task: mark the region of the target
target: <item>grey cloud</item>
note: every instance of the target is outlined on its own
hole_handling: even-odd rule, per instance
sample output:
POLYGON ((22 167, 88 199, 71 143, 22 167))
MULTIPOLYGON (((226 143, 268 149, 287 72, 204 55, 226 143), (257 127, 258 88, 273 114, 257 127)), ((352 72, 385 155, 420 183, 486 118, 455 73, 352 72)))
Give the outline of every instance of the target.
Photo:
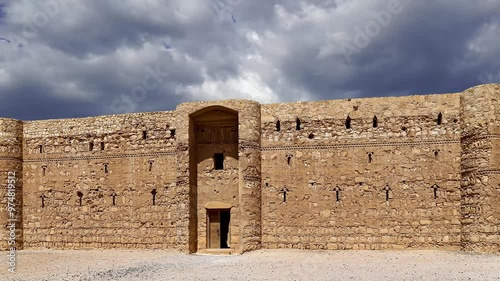
MULTIPOLYGON (((0 58, 0 115, 24 119, 86 116, 117 113, 111 105, 125 96, 130 98, 134 87, 141 85, 148 68, 160 67, 169 73, 161 85, 147 91, 145 98, 126 108, 130 111, 153 111, 174 109, 177 103, 194 100, 226 98, 252 98, 260 101, 269 100, 281 101, 398 95, 421 93, 455 92, 483 82, 500 82, 500 62, 496 59, 500 54, 500 3, 496 1, 469 1, 465 0, 421 1, 401 0, 403 12, 392 15, 388 26, 380 26, 380 32, 369 40, 369 44, 347 58, 342 43, 353 44, 357 26, 363 30, 369 22, 376 20, 374 14, 386 8, 391 0, 363 1, 345 0, 305 1, 187 0, 155 0, 144 2, 130 0, 86 1, 65 0, 59 11, 15 52, 6 48, 7 42, 0 42, 0 50, 5 50, 0 58)), ((6 34, 21 34, 26 21, 20 20, 19 12, 28 16, 41 10, 34 1, 20 0, 0 4, 0 37, 18 43, 6 34)))
MULTIPOLYGON (((414 93, 458 91, 478 83, 476 77, 481 69, 474 67, 462 70, 457 73, 455 66, 458 61, 464 60, 467 55, 477 60, 479 54, 473 54, 467 48, 469 43, 485 23, 498 20, 498 13, 484 9, 471 7, 454 1, 446 5, 442 4, 433 6, 429 3, 415 2, 404 10, 401 14, 394 16, 391 23, 386 29, 382 28, 380 35, 372 39, 369 45, 359 53, 351 56, 351 63, 346 63, 343 55, 332 56, 322 61, 316 61, 314 65, 306 65, 307 57, 313 57, 314 48, 294 50, 295 52, 286 66, 287 76, 297 76, 296 81, 303 85, 307 85, 310 91, 323 98, 335 98, 329 94, 332 89, 341 89, 345 91, 361 91, 363 96, 388 95, 401 92, 414 93), (311 73, 316 68, 322 68, 331 71, 320 71, 322 79, 311 77, 311 73), (451 5, 456 8, 450 10, 451 5)), ((490 63, 485 61, 481 63, 481 68, 490 63)), ((353 31, 351 38, 356 35, 353 31)), ((498 68, 498 62, 494 68, 498 68)))

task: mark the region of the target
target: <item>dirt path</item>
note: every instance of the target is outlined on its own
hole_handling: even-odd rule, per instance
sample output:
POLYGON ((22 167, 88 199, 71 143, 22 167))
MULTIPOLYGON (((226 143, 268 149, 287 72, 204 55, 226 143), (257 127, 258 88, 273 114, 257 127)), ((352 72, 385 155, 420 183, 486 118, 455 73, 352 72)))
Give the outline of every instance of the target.
POLYGON ((236 256, 211 256, 187 255, 169 251, 124 251, 120 250, 56 251, 43 250, 41 251, 20 251, 18 256, 17 273, 12 274, 7 271, 6 263, 2 261, 0 280, 142 280, 315 280, 423 280, 427 281, 460 280, 500 280, 500 255, 479 255, 454 252, 434 251, 311 251, 285 250, 263 250, 236 256))

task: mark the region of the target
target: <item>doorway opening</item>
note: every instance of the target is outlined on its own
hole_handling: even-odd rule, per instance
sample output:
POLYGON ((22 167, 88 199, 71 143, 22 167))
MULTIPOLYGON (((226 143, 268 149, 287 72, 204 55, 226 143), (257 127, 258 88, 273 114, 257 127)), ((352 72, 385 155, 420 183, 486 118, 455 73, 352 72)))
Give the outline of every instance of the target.
POLYGON ((230 209, 212 209, 207 211, 207 249, 230 249, 230 244, 229 240, 230 238, 230 209))

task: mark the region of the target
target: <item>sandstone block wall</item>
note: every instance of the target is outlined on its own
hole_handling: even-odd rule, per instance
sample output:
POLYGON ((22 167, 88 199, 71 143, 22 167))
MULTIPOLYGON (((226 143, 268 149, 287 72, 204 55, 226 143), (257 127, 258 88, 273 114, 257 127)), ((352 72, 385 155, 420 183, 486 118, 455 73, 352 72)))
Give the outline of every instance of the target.
POLYGON ((462 93, 434 95, 286 103, 262 105, 254 101, 236 100, 183 103, 174 111, 130 114, 73 119, 30 121, 25 122, 0 118, 0 170, 2 183, 0 193, 1 249, 8 249, 8 172, 16 171, 16 240, 18 248, 174 248, 190 253, 204 250, 207 246, 207 210, 216 205, 231 209, 230 238, 231 252, 238 253, 261 248, 336 249, 396 249, 405 248, 456 249, 496 252, 500 249, 500 84, 477 86, 462 93), (213 153, 224 153, 224 170, 215 170, 213 153))
POLYGON ((175 182, 175 137, 171 132, 176 128, 173 113, 164 112, 88 118, 24 122, 24 179, 27 183, 24 193, 24 239, 26 248, 40 248, 44 247, 57 248, 158 248, 173 247, 175 243, 175 225, 176 221, 175 202, 176 187, 175 182), (153 206, 153 193, 155 193, 155 201, 153 206))
POLYGON ((263 246, 268 248, 332 249, 436 248, 459 249, 461 240, 460 211, 460 94, 446 94, 392 98, 360 99, 263 105, 263 153, 263 189, 262 196, 263 246), (350 118, 350 129, 345 123, 350 118), (275 126, 279 119, 280 130, 275 126), (441 112, 440 125, 437 119, 441 112), (287 199, 284 203, 284 188, 287 199))

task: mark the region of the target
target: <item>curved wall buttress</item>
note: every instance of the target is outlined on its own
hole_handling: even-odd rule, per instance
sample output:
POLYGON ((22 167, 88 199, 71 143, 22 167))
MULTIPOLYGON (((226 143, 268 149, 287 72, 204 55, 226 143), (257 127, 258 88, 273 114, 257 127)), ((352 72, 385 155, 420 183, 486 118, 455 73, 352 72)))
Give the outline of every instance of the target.
POLYGON ((1 185, 0 194, 0 221, 1 225, 0 246, 2 250, 9 249, 14 246, 18 249, 23 249, 22 222, 22 156, 23 124, 21 121, 10 119, 0 119, 0 175, 1 185))
POLYGON ((245 101, 239 111, 239 158, 240 180, 240 205, 241 219, 240 226, 241 252, 255 250, 261 248, 262 236, 261 230, 262 226, 261 209, 261 109, 261 105, 256 102, 245 101))
POLYGON ((500 156, 500 85, 496 84, 477 86, 467 90, 461 96, 462 131, 461 142, 462 149, 461 164, 461 174, 462 178, 461 187, 462 196, 461 203, 462 229, 462 246, 464 250, 475 251, 498 252, 500 248, 500 204, 500 156))

